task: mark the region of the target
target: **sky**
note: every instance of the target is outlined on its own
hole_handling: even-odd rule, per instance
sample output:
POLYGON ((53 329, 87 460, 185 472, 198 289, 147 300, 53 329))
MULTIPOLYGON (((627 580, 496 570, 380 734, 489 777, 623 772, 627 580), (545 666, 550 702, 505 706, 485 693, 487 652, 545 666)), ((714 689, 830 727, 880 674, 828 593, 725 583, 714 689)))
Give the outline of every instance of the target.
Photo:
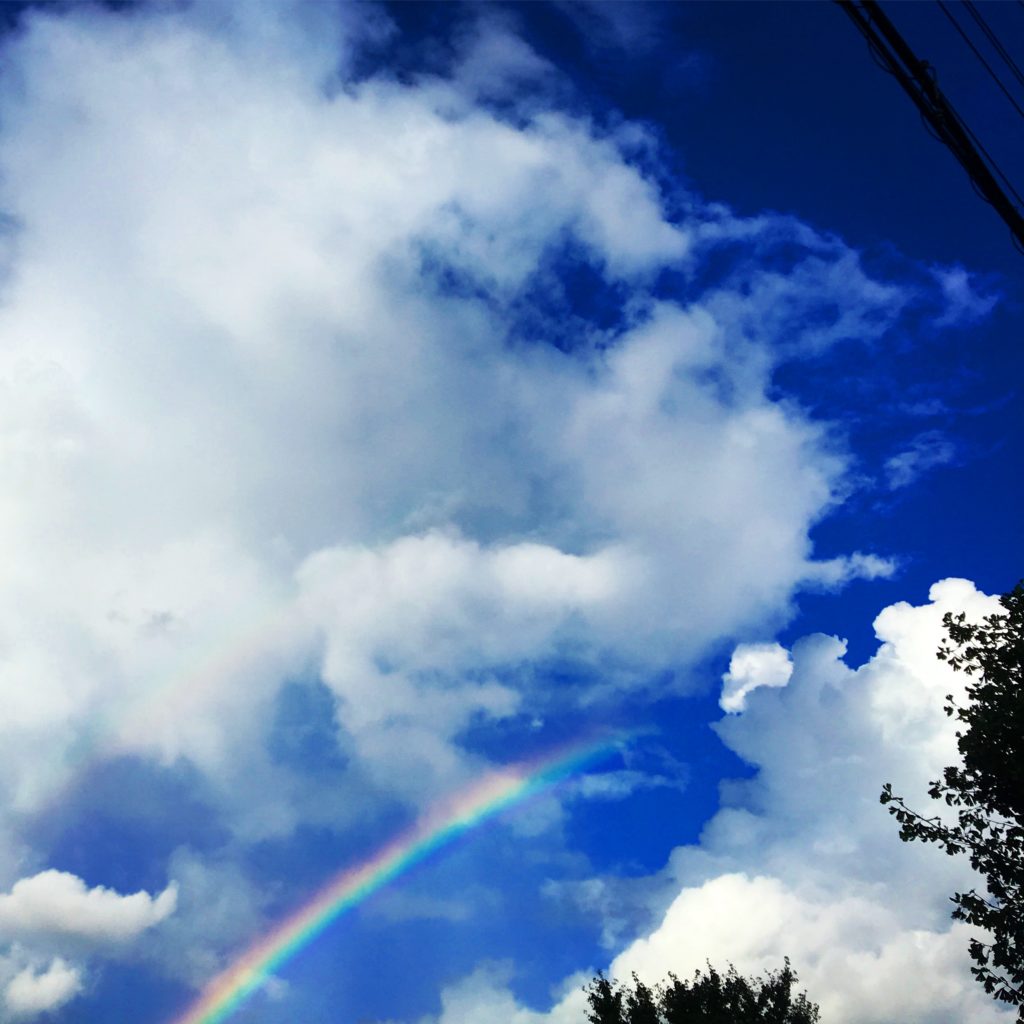
MULTIPOLYGON (((686 976, 709 961, 754 975, 790 960, 826 1024, 998 1024, 1009 1019, 969 976, 968 928, 950 921, 950 893, 975 885, 967 864, 901 840, 877 798, 885 781, 916 805, 957 749, 942 699, 965 682, 935 659, 945 611, 988 615, 1021 575, 1022 255, 835 4, 235 4, 222 2, 4 7, 0 60, 0 1023, 131 1024, 582 1024, 588 978, 686 976), (252 961, 245 999, 207 1013, 218 977, 252 961)), ((937 6, 895 5, 890 14, 1006 171, 1021 171, 1020 125, 937 6)), ((1020 38, 1024 9, 981 4, 1003 39, 1020 38)))

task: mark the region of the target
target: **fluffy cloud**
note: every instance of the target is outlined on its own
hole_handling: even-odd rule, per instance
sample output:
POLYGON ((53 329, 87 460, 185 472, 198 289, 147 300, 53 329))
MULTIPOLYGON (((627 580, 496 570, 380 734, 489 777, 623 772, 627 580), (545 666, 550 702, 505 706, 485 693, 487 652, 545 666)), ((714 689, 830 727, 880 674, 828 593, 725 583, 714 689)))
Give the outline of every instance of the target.
MULTIPOLYGON (((4 42, 0 103, 0 203, 6 215, 0 325, 0 552, 6 575, 0 602, 0 798, 11 828, 65 799, 68 782, 112 753, 196 766, 239 842, 288 833, 300 824, 351 824, 377 798, 419 804, 458 784, 479 765, 458 740, 469 721, 531 712, 543 666, 555 658, 579 666, 587 685, 545 701, 597 705, 670 677, 683 689, 688 667, 731 636, 771 635, 798 589, 887 574, 893 563, 871 553, 816 560, 809 533, 847 488, 848 460, 829 425, 778 393, 773 368, 856 335, 870 342, 894 327, 917 291, 873 277, 855 251, 786 217, 743 218, 662 186, 640 167, 656 141, 640 126, 605 127, 544 100, 555 72, 495 23, 468 34, 450 75, 354 74, 360 40, 386 38, 390 26, 364 8, 175 6, 27 10, 22 31, 4 42), (328 784, 288 771, 266 747, 282 682, 310 676, 328 686, 347 770, 328 784), (560 275, 569 260, 616 302, 612 326, 567 305, 560 275), (538 82, 531 104, 499 114, 501 76, 538 82), (709 255, 727 269, 706 290, 693 284, 709 255)), ((120 896, 47 871, 1 897, 9 928, 112 938, 165 916, 174 894, 120 896)), ((183 877, 194 922, 229 944, 236 937, 198 911, 207 878, 198 870, 183 877)), ((0 863, 17 862, 14 840, 0 863)))
POLYGON ((741 644, 732 653, 728 672, 723 676, 723 686, 720 705, 724 711, 737 712, 745 709, 747 695, 760 686, 778 687, 786 685, 791 677, 793 668, 788 652, 778 642, 757 644, 741 644))
POLYGON ((505 964, 483 966, 458 984, 446 988, 442 995, 442 1013, 440 1019, 446 1024, 475 1024, 485 1017, 506 1021, 510 1024, 545 1024, 553 1018, 559 1024, 580 1020, 584 1001, 577 997, 573 999, 575 1014, 562 1007, 556 1008, 551 1016, 519 1006, 508 990, 507 985, 511 972, 505 964))
POLYGON ((3 994, 0 1006, 0 1021, 18 1020, 55 1010, 78 995, 84 987, 87 961, 98 954, 126 951, 143 933, 165 920, 176 909, 177 887, 173 883, 155 897, 143 891, 125 895, 101 886, 88 888, 80 878, 67 872, 48 870, 15 882, 8 893, 0 894, 0 944, 8 948, 0 958, 0 986, 3 994), (52 949, 62 950, 63 956, 51 956, 52 949))
MULTIPOLYGON (((505 715, 522 698, 488 677, 495 662, 534 661, 555 651, 610 668, 617 685, 699 655, 718 638, 779 619, 801 581, 878 574, 871 558, 815 564, 807 531, 836 498, 845 467, 824 428, 767 393, 771 353, 791 321, 754 328, 785 287, 790 318, 822 303, 890 316, 898 286, 873 283, 850 250, 788 221, 749 222, 745 239, 807 252, 791 278, 745 268, 733 291, 721 286, 704 305, 652 300, 645 282, 661 268, 689 269, 697 253, 744 233, 721 208, 670 224, 656 186, 630 163, 638 132, 601 133, 585 119, 539 109, 519 124, 477 107, 466 83, 434 77, 403 85, 383 75, 333 89, 323 48, 296 46, 304 22, 281 13, 209 19, 199 9, 27 13, 25 33, 7 44, 0 170, 13 239, 0 322, 1 451, 9 486, 0 509, 6 577, 0 686, 9 697, 3 728, 9 802, 29 810, 50 798, 85 750, 190 758, 239 793, 232 766, 245 763, 257 801, 278 792, 256 750, 279 681, 318 662, 339 700, 339 719, 372 763, 398 749, 444 781, 462 770, 450 738, 469 714, 505 715), (556 274, 566 247, 610 288, 624 288, 622 323, 611 332, 579 318, 564 351, 542 344, 562 330, 560 317, 520 319, 556 274)), ((480 29, 473 46, 510 49, 505 29, 480 29)), ((317 39, 345 38, 343 22, 317 39)), ((264 814, 286 828, 294 814, 264 814)))
POLYGON ((155 897, 143 891, 124 896, 102 886, 89 889, 81 879, 67 872, 48 870, 16 882, 9 893, 0 894, 0 936, 8 940, 23 940, 40 934, 78 937, 95 942, 126 942, 166 918, 176 908, 177 890, 173 884, 155 897))
POLYGON ((80 972, 59 958, 54 958, 47 968, 39 972, 28 966, 15 975, 6 985, 3 991, 4 1005, 13 1018, 29 1017, 57 1009, 76 995, 82 988, 80 972))
POLYGON ((617 977, 628 977, 631 970, 646 978, 663 978, 670 970, 684 975, 702 965, 706 959, 719 965, 734 961, 741 970, 752 973, 779 968, 783 955, 791 955, 812 998, 821 1005, 823 1018, 840 1023, 884 1024, 892 1020, 939 1022, 1004 1020, 1007 1015, 996 1010, 967 972, 964 961, 970 930, 962 925, 943 930, 908 927, 902 908, 883 904, 876 898, 830 893, 826 898, 810 898, 775 878, 728 873, 680 893, 653 934, 634 943, 613 962, 610 969, 617 977))
POLYGON ((947 580, 932 587, 927 604, 917 607, 902 603, 887 607, 874 621, 880 649, 864 666, 851 670, 842 660, 846 645, 833 637, 811 636, 794 647, 792 677, 782 689, 760 688, 749 694, 744 712, 723 720, 717 727, 726 744, 759 769, 754 779, 725 786, 723 807, 704 830, 700 847, 676 850, 669 872, 683 886, 656 930, 620 955, 614 969, 692 969, 706 956, 733 960, 744 969, 760 969, 790 954, 828 1019, 841 1022, 928 1021, 1002 1019, 967 971, 967 928, 950 925, 948 895, 974 884, 967 863, 899 842, 894 824, 877 802, 881 784, 887 781, 919 805, 927 803, 927 782, 957 760, 954 729, 942 710, 946 693, 963 693, 964 679, 936 659, 944 611, 965 611, 974 621, 996 609, 996 603, 964 580, 947 580), (904 984, 910 975, 937 980, 925 987, 904 984))
MULTIPOLYGON (((735 694, 736 679, 748 681, 770 670, 774 684, 746 690, 744 706, 717 725, 725 743, 758 769, 754 778, 724 785, 722 807, 706 826, 699 844, 676 849, 662 877, 620 892, 620 898, 646 898, 655 925, 622 948, 607 969, 623 979, 632 971, 653 982, 671 971, 684 976, 709 960, 754 973, 777 967, 788 954, 824 1018, 839 1024, 881 1024, 894 1018, 924 1024, 1009 1020, 972 979, 966 949, 971 929, 950 922, 948 895, 976 884, 963 858, 946 858, 930 848, 900 843, 894 823, 877 803, 884 780, 919 805, 927 804, 927 783, 957 758, 955 730, 943 712, 944 694, 963 694, 964 680, 935 658, 944 611, 964 611, 975 621, 999 606, 966 581, 950 579, 933 586, 926 605, 892 604, 874 620, 880 645, 874 657, 855 670, 843 663, 844 642, 816 634, 793 647, 791 673, 785 651, 772 645, 742 646, 734 657, 735 679, 727 677, 725 692, 735 694)), ((500 980, 484 972, 451 991, 440 1020, 450 1024, 514 1004, 500 980)), ((581 1019, 580 977, 566 980, 564 997, 547 1016, 517 1009, 524 1021, 566 1022, 581 1019)), ((589 909, 602 908, 612 920, 625 914, 609 900, 614 887, 599 887, 589 909)))

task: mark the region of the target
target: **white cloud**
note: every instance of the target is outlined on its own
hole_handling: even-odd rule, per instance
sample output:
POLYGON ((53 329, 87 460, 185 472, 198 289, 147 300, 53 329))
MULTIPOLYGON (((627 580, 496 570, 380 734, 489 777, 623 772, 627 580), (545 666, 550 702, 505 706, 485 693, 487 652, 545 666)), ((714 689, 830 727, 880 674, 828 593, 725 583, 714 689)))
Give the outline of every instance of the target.
POLYGON ((925 473, 934 468, 949 463, 954 459, 956 452, 955 446, 940 431, 926 431, 914 438, 906 448, 887 459, 884 466, 888 486, 893 490, 908 486, 925 473))
POLYGON ((874 279, 866 272, 859 254, 834 237, 816 235, 798 221, 781 217, 765 217, 744 221, 728 216, 705 223, 698 234, 701 241, 716 243, 742 238, 750 248, 737 263, 727 286, 709 295, 705 301, 720 323, 739 339, 769 332, 774 337, 773 358, 780 361, 804 354, 820 353, 839 342, 854 340, 870 343, 881 339, 897 322, 913 297, 909 289, 874 279), (771 247, 787 237, 809 248, 807 257, 787 272, 765 271, 763 262, 771 247))
MULTIPOLYGON (((630 160, 655 140, 636 125, 609 131, 542 102, 551 71, 500 25, 483 22, 451 79, 347 78, 361 35, 387 36, 386 19, 328 5, 252 9, 172 5, 121 12, 81 7, 27 10, 24 31, 6 40, 0 94, 0 204, 12 220, 0 321, 0 699, 0 780, 4 807, 24 815, 53 807, 82 767, 114 752, 195 764, 237 839, 283 835, 301 822, 350 823, 376 798, 428 801, 478 767, 457 740, 469 720, 529 711, 538 665, 555 656, 591 669, 597 681, 584 691, 544 697, 591 704, 683 670, 729 636, 764 635, 786 617, 799 587, 888 574, 892 563, 867 553, 816 561, 808 533, 844 492, 847 464, 827 425, 776 394, 769 377, 776 362, 857 334, 878 337, 909 300, 907 289, 871 278, 851 249, 788 218, 739 219, 690 195, 669 197, 686 214, 671 222, 659 186, 630 160), (276 691, 285 678, 320 674, 331 690, 350 771, 325 800, 324 782, 293 777, 264 750, 276 691), (568 249, 624 301, 616 328, 577 323, 565 352, 545 343, 565 330, 559 316, 519 322, 568 249), (702 298, 654 301, 648 285, 665 269, 685 276, 716 245, 735 253, 735 273, 702 298), (475 102, 499 93, 501 75, 539 78, 534 105, 507 119, 475 102), (758 268, 775 246, 785 250, 791 274, 758 268), (824 307, 834 318, 808 332, 801 319, 824 307)), ((120 896, 47 871, 0 898, 9 928, 115 938, 163 917, 174 894, 120 896)), ((198 973, 236 938, 212 910, 205 922, 192 901, 194 927, 215 937, 184 973, 198 973)), ((258 916, 242 882, 230 892, 258 916)))
POLYGON ((576 1024, 583 1018, 583 1000, 576 996, 571 997, 572 1009, 559 1006, 550 1015, 525 1008, 517 1004, 507 987, 511 971, 508 964, 482 964, 473 974, 444 990, 441 997, 442 1011, 439 1020, 447 1024, 475 1024, 484 1019, 498 1020, 512 1024, 567 1024, 571 1021, 576 1024))
POLYGON ((747 643, 738 645, 731 656, 729 670, 723 677, 723 687, 720 704, 723 710, 736 713, 745 709, 747 695, 760 686, 776 687, 786 686, 792 674, 792 664, 788 652, 778 643, 747 643))
POLYGON ((29 1017, 57 1009, 84 989, 87 963, 96 956, 121 956, 138 951, 138 943, 143 934, 171 916, 177 905, 177 885, 173 883, 156 896, 143 891, 124 895, 102 886, 88 888, 80 878, 65 871, 47 870, 15 882, 9 892, 0 894, 0 946, 7 950, 0 955, 0 987, 3 991, 0 1022, 29 1017))
MULTIPOLYGON (((671 870, 683 885, 676 912, 703 923, 697 932, 714 928, 715 913, 734 923, 731 936, 721 931, 721 953, 747 968, 789 954, 812 995, 833 1021, 882 1021, 894 1015, 909 1021, 982 1020, 1001 1016, 968 973, 966 929, 950 924, 948 896, 975 883, 964 860, 941 856, 932 848, 900 843, 894 823, 877 802, 882 782, 890 781, 916 805, 926 805, 928 781, 957 759, 955 731, 943 711, 945 693, 962 693, 965 680, 936 659, 943 612, 964 610, 972 620, 993 612, 997 603, 963 580, 945 580, 931 588, 929 603, 916 607, 903 603, 887 607, 874 621, 880 649, 866 664, 853 671, 842 662, 845 645, 831 637, 809 637, 792 649, 793 675, 784 689, 759 689, 748 695, 745 713, 725 719, 717 726, 725 743, 759 769, 754 779, 729 785, 723 792, 725 806, 705 828, 700 849, 677 849, 671 870), (897 984, 908 972, 937 981, 919 989, 897 984), (708 914, 699 914, 693 901, 707 900, 708 914)), ((664 923, 666 945, 675 932, 669 911, 664 923)))
MULTIPOLYGON (((944 611, 964 611, 975 622, 999 606, 966 581, 951 579, 936 584, 922 607, 901 603, 885 608, 874 622, 880 645, 873 658, 855 670, 843 663, 844 642, 817 634, 792 649, 792 673, 785 686, 761 686, 747 692, 742 712, 723 719, 717 727, 727 745, 757 769, 755 777, 723 786, 723 806, 705 827, 698 845, 677 848, 663 874, 617 894, 598 879, 579 894, 619 930, 629 910, 621 901, 645 902, 656 921, 623 947, 608 968, 613 977, 628 978, 631 971, 653 983, 671 971, 683 976, 705 964, 733 962, 745 974, 778 967, 788 954, 808 992, 832 1024, 880 1024, 895 1019, 915 1024, 952 1024, 961 1020, 1004 1022, 1010 1019, 970 976, 967 950, 970 928, 950 922, 948 897, 977 883, 967 864, 932 848, 900 842, 896 825, 877 801, 882 783, 888 781, 913 804, 926 809, 928 781, 957 759, 955 729, 943 712, 945 693, 962 694, 965 680, 936 659, 944 611)), ((454 990, 439 1021, 449 1024, 513 1004, 504 986, 479 976, 454 990)), ((558 1022, 581 1019, 580 978, 569 978, 552 1013, 523 1019, 558 1022)), ((777 680, 785 674, 779 652, 768 646, 753 659, 760 668, 769 656, 777 680)), ((633 905, 633 922, 644 917, 633 905)))
POLYGON ((775 878, 728 873, 680 892, 653 934, 634 943, 614 960, 609 970, 615 977, 628 977, 633 970, 642 978, 661 979, 670 971, 685 976, 709 961, 720 966, 733 961, 743 973, 754 974, 780 967, 783 955, 790 955, 811 998, 821 1006, 823 1018, 837 1023, 884 1024, 894 1019, 949 1024, 966 1019, 981 1021, 1005 1019, 965 971, 964 958, 970 930, 962 925, 943 930, 907 927, 900 908, 854 894, 812 899, 775 878))
POLYGON ((173 884, 156 896, 143 892, 123 895, 101 886, 89 888, 76 875, 56 870, 48 870, 16 882, 9 893, 0 894, 0 936, 8 940, 22 940, 38 935, 73 936, 96 942, 127 942, 165 918, 175 909, 177 890, 173 884))
POLYGON ((639 771, 625 770, 585 776, 570 788, 570 792, 589 799, 621 800, 640 789, 663 788, 685 789, 685 779, 661 776, 639 771))
POLYGON ((54 958, 45 970, 37 972, 32 967, 26 967, 12 978, 5 986, 3 996, 5 1007, 14 1018, 23 1018, 33 1016, 59 1008, 81 991, 82 982, 79 970, 69 965, 59 958, 54 958))
MULTIPOLYGON (((279 801, 250 817, 287 830, 297 813, 255 751, 278 682, 327 656, 323 668, 360 755, 379 765, 394 752, 451 782, 466 768, 449 740, 469 714, 506 715, 524 697, 488 674, 497 661, 533 661, 556 650, 604 667, 611 687, 698 656, 719 638, 785 617, 791 592, 809 578, 873 575, 871 557, 815 564, 807 531, 835 499, 845 468, 823 428, 767 394, 767 354, 780 339, 770 325, 736 348, 735 317, 754 323, 779 294, 889 308, 894 289, 842 271, 853 255, 804 229, 809 255, 788 285, 774 274, 769 290, 720 290, 706 307, 649 302, 642 281, 661 267, 687 267, 696 227, 666 221, 657 187, 585 119, 540 110, 519 125, 474 107, 463 88, 434 78, 404 86, 380 76, 338 91, 320 87, 329 64, 318 49, 300 55, 287 17, 209 19, 200 8, 167 10, 31 12, 5 59, 20 87, 0 93, 2 200, 19 225, 0 328, 1 450, 10 487, 0 507, 6 577, 0 686, 9 709, 3 727, 11 802, 29 810, 52 798, 84 748, 191 758, 220 781, 226 802, 279 801), (631 289, 630 316, 617 336, 581 328, 573 355, 507 336, 510 314, 542 263, 570 239, 607 279, 631 289), (311 585, 335 603, 307 616, 311 585)), ((483 25, 474 46, 510 47, 506 28, 483 25)), ((770 219, 747 232, 754 240, 780 233, 770 219)), ((517 74, 533 66, 516 43, 517 74)), ((398 769, 384 783, 419 777, 398 769)))
POLYGON ((836 589, 855 579, 873 579, 890 577, 896 572, 897 564, 894 559, 860 552, 855 552, 848 556, 842 556, 814 563, 810 568, 807 577, 808 581, 830 589, 836 589))

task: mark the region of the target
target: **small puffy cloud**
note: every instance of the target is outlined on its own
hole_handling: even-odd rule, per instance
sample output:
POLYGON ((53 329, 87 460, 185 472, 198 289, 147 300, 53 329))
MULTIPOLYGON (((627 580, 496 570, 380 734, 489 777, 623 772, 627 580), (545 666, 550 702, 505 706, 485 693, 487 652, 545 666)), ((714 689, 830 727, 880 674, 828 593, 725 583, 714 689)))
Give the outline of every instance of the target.
POLYGON ((664 788, 684 790, 687 786, 685 777, 672 778, 633 770, 623 770, 583 776, 569 791, 586 799, 622 800, 639 790, 664 788))
POLYGON ((861 579, 867 580, 890 577, 896 572, 898 565, 895 559, 883 557, 869 553, 856 552, 847 556, 841 556, 817 562, 809 567, 807 580, 827 589, 836 589, 854 580, 861 579))
POLYGON ((79 877, 63 871, 48 870, 16 882, 9 893, 0 894, 0 937, 9 940, 20 940, 41 935, 76 937, 99 943, 120 943, 133 939, 171 914, 176 906, 177 888, 173 883, 156 897, 142 891, 126 896, 101 886, 89 889, 79 877))
POLYGON ((927 431, 916 436, 906 448, 886 460, 884 467, 887 484, 892 491, 908 486, 929 470, 954 461, 956 449, 953 443, 939 431, 927 431))
POLYGON ((728 672, 723 675, 723 688, 719 704, 726 712, 739 712, 745 708, 747 695, 759 687, 781 687, 787 684, 792 674, 793 667, 788 651, 777 643, 748 643, 738 645, 731 656, 728 672))
POLYGON ((59 958, 54 958, 46 969, 38 972, 31 967, 26 967, 14 976, 5 986, 3 992, 4 1006, 12 1018, 21 1019, 58 1009, 81 991, 82 983, 80 971, 59 958))

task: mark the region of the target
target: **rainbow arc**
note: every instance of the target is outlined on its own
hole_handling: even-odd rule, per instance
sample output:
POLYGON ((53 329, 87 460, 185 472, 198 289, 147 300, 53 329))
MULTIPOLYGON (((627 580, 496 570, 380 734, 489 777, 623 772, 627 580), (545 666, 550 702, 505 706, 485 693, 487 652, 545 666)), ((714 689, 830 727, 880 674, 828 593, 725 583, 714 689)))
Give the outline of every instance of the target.
POLYGON ((301 907, 257 941, 212 981, 197 999, 173 1024, 219 1024, 229 1017, 281 967, 311 943, 336 920, 406 872, 472 829, 607 757, 620 742, 605 740, 561 748, 545 757, 496 770, 443 804, 367 859, 338 873, 301 907))

